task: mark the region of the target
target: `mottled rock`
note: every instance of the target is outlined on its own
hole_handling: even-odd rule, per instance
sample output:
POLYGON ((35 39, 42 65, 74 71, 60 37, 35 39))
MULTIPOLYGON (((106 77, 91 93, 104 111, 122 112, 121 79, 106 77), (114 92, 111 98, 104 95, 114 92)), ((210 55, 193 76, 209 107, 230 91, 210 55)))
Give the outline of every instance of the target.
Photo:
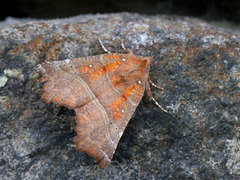
POLYGON ((14 24, 2 27, 0 31, 0 149, 0 179, 94 179, 124 179, 128 178, 153 179, 240 179, 239 163, 240 157, 240 68, 240 36, 229 31, 215 27, 197 19, 169 16, 144 16, 135 14, 121 13, 123 14, 83 15, 67 19, 62 19, 47 21, 34 21, 14 24), (34 70, 34 66, 45 61, 55 61, 105 53, 97 40, 101 38, 107 48, 112 52, 122 52, 121 41, 136 54, 144 56, 155 55, 150 72, 150 77, 154 83, 164 88, 163 92, 153 88, 154 96, 172 115, 163 113, 151 103, 144 101, 139 105, 120 142, 110 167, 99 169, 95 161, 86 154, 75 151, 72 139, 76 134, 74 130, 75 123, 73 111, 63 107, 58 107, 54 104, 47 105, 40 100, 40 90, 42 85, 37 83, 38 74, 34 70))

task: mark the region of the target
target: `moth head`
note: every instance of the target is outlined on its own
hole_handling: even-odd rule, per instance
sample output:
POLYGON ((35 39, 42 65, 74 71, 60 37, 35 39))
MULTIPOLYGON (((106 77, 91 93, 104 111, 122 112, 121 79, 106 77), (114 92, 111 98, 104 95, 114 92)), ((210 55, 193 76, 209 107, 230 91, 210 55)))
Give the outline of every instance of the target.
POLYGON ((148 57, 144 57, 144 60, 147 61, 147 66, 150 67, 150 65, 154 57, 155 56, 150 56, 148 57))
POLYGON ((145 64, 145 67, 149 70, 151 62, 152 62, 154 56, 146 56, 148 57, 140 56, 134 56, 140 61, 142 61, 142 64, 145 64))

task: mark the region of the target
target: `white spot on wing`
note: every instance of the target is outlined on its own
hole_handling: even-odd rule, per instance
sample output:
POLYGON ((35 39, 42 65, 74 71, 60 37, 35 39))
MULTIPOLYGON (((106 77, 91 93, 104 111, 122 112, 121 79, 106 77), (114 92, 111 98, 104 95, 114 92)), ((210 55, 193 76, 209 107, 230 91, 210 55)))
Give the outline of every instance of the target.
POLYGON ((70 59, 68 59, 64 60, 65 63, 69 63, 70 61, 70 59))

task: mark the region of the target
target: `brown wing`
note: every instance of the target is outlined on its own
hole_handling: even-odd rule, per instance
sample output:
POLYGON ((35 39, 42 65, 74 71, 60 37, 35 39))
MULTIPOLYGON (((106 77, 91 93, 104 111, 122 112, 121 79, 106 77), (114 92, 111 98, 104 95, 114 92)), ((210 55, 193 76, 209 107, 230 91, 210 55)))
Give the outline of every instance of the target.
POLYGON ((60 106, 64 106, 75 110, 77 123, 76 129, 77 135, 74 140, 77 150, 87 152, 90 156, 94 157, 99 164, 99 167, 104 167, 110 164, 112 158, 124 130, 141 99, 145 88, 146 76, 140 76, 138 69, 139 67, 132 63, 129 63, 128 54, 112 54, 108 55, 102 55, 48 63, 44 63, 38 66, 44 76, 39 80, 42 82, 47 81, 41 94, 41 98, 48 103, 53 102, 60 106), (130 72, 127 77, 126 79, 126 73, 130 72), (135 69, 133 72, 130 70, 135 69))

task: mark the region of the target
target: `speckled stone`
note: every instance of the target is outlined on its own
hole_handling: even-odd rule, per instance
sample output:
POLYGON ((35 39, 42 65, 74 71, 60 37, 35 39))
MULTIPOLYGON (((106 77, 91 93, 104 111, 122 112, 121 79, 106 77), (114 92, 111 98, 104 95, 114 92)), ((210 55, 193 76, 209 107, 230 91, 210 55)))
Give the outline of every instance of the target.
POLYGON ((122 13, 121 14, 89 15, 83 15, 70 18, 45 21, 22 22, 1 26, 0 33, 0 154, 0 179, 240 179, 240 110, 240 36, 222 28, 218 28, 196 19, 171 16, 145 16, 136 14, 122 13), (94 160, 84 153, 75 151, 72 140, 76 134, 74 130, 75 125, 74 112, 64 107, 58 107, 54 104, 45 105, 40 99, 41 84, 37 83, 38 74, 33 67, 44 61, 55 61, 105 53, 97 40, 101 38, 107 48, 112 52, 122 52, 121 41, 136 54, 146 56, 155 55, 150 72, 151 80, 164 90, 153 89, 154 97, 171 114, 166 114, 160 111, 153 103, 146 101, 141 102, 122 137, 110 166, 100 170, 94 160))

